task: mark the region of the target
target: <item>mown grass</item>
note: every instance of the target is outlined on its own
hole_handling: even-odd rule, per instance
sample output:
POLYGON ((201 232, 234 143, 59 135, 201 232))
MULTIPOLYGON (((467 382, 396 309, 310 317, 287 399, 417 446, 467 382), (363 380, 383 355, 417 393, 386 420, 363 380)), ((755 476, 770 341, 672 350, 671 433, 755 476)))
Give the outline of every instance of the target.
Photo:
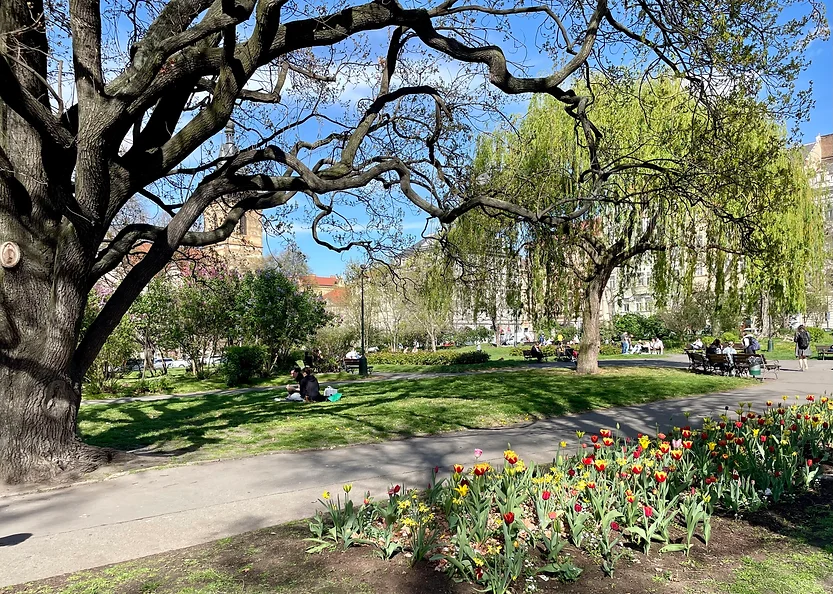
POLYGON ((348 445, 466 429, 493 427, 573 412, 661 400, 672 397, 731 389, 749 382, 735 378, 692 374, 677 370, 621 368, 606 368, 596 376, 579 376, 564 368, 359 383, 342 386, 343 397, 339 402, 311 404, 272 401, 281 391, 256 392, 109 405, 90 405, 80 408, 79 427, 82 438, 91 444, 124 450, 147 449, 158 450, 185 460, 248 455, 273 451, 348 445))
MULTIPOLYGON (((164 376, 158 369, 155 376, 148 375, 145 379, 147 391, 142 394, 133 393, 141 380, 141 373, 133 372, 116 381, 120 389, 115 393, 93 393, 85 384, 82 398, 89 400, 122 398, 127 395, 186 394, 228 389, 223 376, 218 369, 208 371, 212 374, 204 378, 197 378, 184 368, 170 369, 164 376)), ((483 346, 483 350, 491 355, 491 360, 486 363, 446 365, 390 365, 386 364, 373 366, 373 374, 407 374, 460 373, 499 369, 509 369, 529 366, 532 362, 524 360, 522 356, 512 354, 513 349, 509 347, 501 347, 483 346)), ((289 375, 287 369, 287 374, 264 378, 256 378, 246 387, 279 387, 293 381, 289 375)), ((362 379, 356 374, 345 372, 316 374, 321 382, 333 382, 362 379)), ((623 356, 619 355, 601 355, 600 360, 616 360, 661 359, 658 355, 623 356)), ((463 347, 461 351, 472 350, 476 347, 463 347)))

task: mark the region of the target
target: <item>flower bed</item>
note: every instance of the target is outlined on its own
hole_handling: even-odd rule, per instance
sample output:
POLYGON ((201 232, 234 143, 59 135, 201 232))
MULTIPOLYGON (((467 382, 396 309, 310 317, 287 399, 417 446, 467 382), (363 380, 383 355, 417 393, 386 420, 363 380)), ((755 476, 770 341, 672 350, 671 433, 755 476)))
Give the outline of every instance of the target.
POLYGON ((435 352, 400 353, 382 352, 370 354, 367 362, 372 365, 386 364, 391 365, 450 365, 484 363, 489 361, 491 355, 482 351, 439 351, 435 352))
POLYGON ((475 450, 476 463, 470 468, 456 464, 449 478, 433 482, 426 491, 405 491, 397 484, 378 502, 367 493, 359 505, 350 500, 350 486, 346 484, 344 501, 325 492, 322 503, 328 508, 330 519, 319 513, 311 524, 313 551, 363 544, 375 546, 383 559, 405 550, 413 563, 427 558, 456 580, 469 581, 490 592, 534 590, 536 575, 574 581, 582 572, 561 553, 568 543, 595 558, 607 575, 613 575, 617 562, 637 549, 648 555, 653 551, 686 553, 700 541, 708 546, 714 509, 753 511, 788 494, 810 488, 833 446, 833 400, 808 396, 805 404, 767 403, 766 411, 758 414, 747 405, 717 419, 705 419, 701 428, 676 427, 667 435, 624 437, 611 428, 586 437, 579 431, 575 454, 568 453, 569 443, 560 442, 561 452, 550 466, 526 465, 513 450, 505 450, 502 468, 478 461, 483 452, 475 450))

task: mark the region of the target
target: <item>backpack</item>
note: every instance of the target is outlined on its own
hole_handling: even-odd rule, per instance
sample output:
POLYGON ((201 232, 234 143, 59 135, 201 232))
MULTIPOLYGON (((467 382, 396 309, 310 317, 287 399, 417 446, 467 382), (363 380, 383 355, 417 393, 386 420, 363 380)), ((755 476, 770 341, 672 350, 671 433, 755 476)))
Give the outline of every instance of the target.
POLYGON ((798 348, 803 349, 808 349, 810 341, 810 336, 806 331, 802 331, 797 334, 796 340, 798 348))
POLYGON ((748 347, 753 351, 757 351, 761 349, 760 344, 758 340, 753 336, 749 336, 749 342, 748 347))

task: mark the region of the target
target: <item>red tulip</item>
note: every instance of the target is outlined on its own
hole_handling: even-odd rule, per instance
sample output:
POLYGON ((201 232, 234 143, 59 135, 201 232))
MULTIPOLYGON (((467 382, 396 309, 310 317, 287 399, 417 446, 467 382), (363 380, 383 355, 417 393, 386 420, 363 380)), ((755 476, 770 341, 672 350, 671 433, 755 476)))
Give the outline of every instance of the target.
POLYGON ((813 463, 813 460, 811 459, 807 459, 806 463, 808 467, 812 467, 813 463))
POLYGON ((684 440, 682 443, 684 449, 691 449, 693 445, 692 441, 684 440))
POLYGON ((574 508, 575 512, 579 513, 583 509, 581 504, 577 502, 576 504, 575 502, 574 508))
POLYGON ((453 467, 454 473, 459 474, 461 474, 463 472, 464 468, 464 466, 459 464, 455 464, 453 467))
POLYGON ((768 439, 767 435, 761 435, 760 438, 761 443, 766 443, 767 439, 768 439))
POLYGON ((514 522, 515 516, 513 512, 508 512, 504 514, 503 513, 503 518, 506 523, 507 524, 511 524, 514 522))
POLYGON ((737 421, 735 424, 735 427, 739 429, 742 428, 743 424, 741 421, 737 421))
POLYGON ((643 510, 645 517, 650 518, 653 516, 654 511, 652 507, 650 506, 643 506, 643 510))
POLYGON ((551 492, 546 490, 542 492, 541 496, 544 501, 549 500, 551 496, 551 492))
POLYGON ((591 438, 591 442, 595 444, 598 440, 599 439, 597 435, 591 435, 590 440, 591 438))
POLYGON ((619 525, 616 521, 612 521, 610 525, 611 530, 619 532, 618 531, 620 530, 620 526, 619 525))

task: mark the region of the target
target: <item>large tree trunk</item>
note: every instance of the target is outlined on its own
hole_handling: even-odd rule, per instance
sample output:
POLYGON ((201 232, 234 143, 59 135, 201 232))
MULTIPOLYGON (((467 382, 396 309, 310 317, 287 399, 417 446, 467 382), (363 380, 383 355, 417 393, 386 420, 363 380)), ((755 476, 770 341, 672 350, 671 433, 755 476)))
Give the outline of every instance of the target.
MULTIPOLYGON (((15 483, 43 480, 68 471, 93 469, 109 457, 107 452, 83 444, 75 433, 83 371, 74 367, 73 360, 88 292, 86 283, 99 238, 88 214, 71 223, 63 215, 61 205, 72 193, 72 154, 59 141, 35 130, 12 109, 0 101, 0 242, 13 241, 21 248, 21 261, 11 269, 0 268, 0 481, 15 483)), ((0 2, 0 45, 17 59, 8 63, 23 87, 49 109, 48 93, 38 72, 45 76, 48 47, 42 19, 44 8, 42 0, 0 2)))
POLYGON ((577 373, 582 374, 594 374, 598 372, 598 359, 600 347, 601 304, 604 291, 611 271, 602 271, 595 276, 593 280, 588 283, 584 290, 582 314, 582 331, 577 362, 577 373))

